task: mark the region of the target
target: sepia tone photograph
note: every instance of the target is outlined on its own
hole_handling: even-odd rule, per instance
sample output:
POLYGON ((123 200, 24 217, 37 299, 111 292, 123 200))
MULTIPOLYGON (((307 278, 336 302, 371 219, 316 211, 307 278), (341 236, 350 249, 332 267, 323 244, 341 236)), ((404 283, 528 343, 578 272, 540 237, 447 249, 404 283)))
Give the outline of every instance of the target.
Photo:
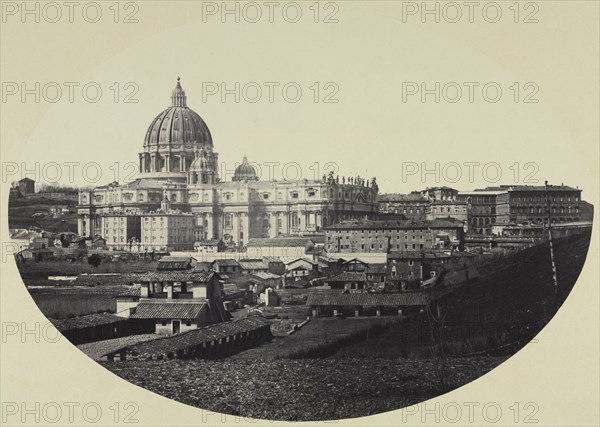
POLYGON ((53 3, 2 1, 2 9, 2 425, 218 425, 287 422, 434 425, 593 425, 598 416, 598 346, 597 222, 599 137, 598 4, 594 2, 262 2, 146 1, 53 3), (567 403, 580 402, 585 409, 572 414, 539 390, 560 388, 567 403), (45 388, 34 398, 30 360, 45 388), (587 370, 588 375, 573 373, 558 361, 587 370), (40 46, 56 46, 55 55, 40 46))

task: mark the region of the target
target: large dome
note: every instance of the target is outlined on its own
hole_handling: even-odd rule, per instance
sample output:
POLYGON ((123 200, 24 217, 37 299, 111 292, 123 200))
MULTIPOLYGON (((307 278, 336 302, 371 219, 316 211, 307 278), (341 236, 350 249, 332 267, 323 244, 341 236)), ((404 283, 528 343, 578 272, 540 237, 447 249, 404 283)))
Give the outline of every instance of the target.
POLYGON ((151 123, 144 140, 143 152, 139 153, 139 171, 146 178, 174 180, 184 182, 193 163, 201 153, 204 160, 199 161, 197 165, 200 169, 202 182, 208 182, 207 172, 211 176, 217 172, 217 153, 213 153, 213 144, 210 132, 206 124, 198 114, 187 107, 185 92, 182 88, 178 77, 177 83, 171 94, 171 106, 159 114, 151 123))
POLYGON ((151 123, 146 134, 144 142, 144 147, 172 145, 199 145, 204 146, 208 145, 212 146, 212 138, 209 130, 203 119, 195 112, 187 107, 185 92, 182 88, 178 77, 176 86, 172 93, 171 100, 171 106, 159 114, 151 123))

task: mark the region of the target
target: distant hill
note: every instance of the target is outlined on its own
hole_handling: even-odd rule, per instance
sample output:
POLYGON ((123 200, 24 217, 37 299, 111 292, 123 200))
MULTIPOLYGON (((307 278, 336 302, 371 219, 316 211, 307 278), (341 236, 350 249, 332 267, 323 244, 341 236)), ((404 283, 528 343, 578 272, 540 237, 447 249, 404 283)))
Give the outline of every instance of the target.
POLYGON ((580 217, 582 221, 593 221, 594 207, 591 203, 582 200, 580 203, 580 217))
POLYGON ((70 231, 77 232, 77 217, 76 213, 70 213, 55 217, 50 217, 47 213, 45 217, 39 218, 32 217, 35 213, 44 212, 49 213, 50 208, 55 207, 75 207, 77 202, 69 197, 49 197, 43 193, 37 193, 34 195, 29 195, 23 198, 11 197, 9 200, 9 228, 27 228, 31 226, 37 226, 47 231, 56 232, 70 231))

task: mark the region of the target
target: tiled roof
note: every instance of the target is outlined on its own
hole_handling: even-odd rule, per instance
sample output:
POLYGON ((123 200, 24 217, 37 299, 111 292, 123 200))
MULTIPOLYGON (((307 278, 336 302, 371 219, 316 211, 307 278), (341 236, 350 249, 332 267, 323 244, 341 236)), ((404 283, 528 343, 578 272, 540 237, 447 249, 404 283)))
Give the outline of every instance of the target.
POLYGON ((249 247, 262 247, 266 246, 271 247, 306 247, 313 246, 314 242, 310 238, 293 237, 289 238, 254 238, 250 239, 246 246, 249 247))
MULTIPOLYGON (((538 186, 520 185, 511 186, 509 185, 500 185, 502 186, 491 187, 487 187, 484 189, 476 189, 475 192, 484 191, 502 191, 539 192, 546 192, 546 187, 542 185, 538 186)), ((581 191, 580 189, 574 188, 570 186, 564 185, 548 185, 548 191, 581 191)))
POLYGON ((399 194, 393 193, 388 194, 382 194, 378 195, 378 201, 383 202, 397 202, 401 201, 408 202, 406 201, 425 202, 429 200, 419 193, 399 194))
POLYGON ((189 269, 191 268, 191 264, 189 260, 177 261, 169 261, 159 260, 157 266, 157 270, 184 270, 189 269))
POLYGON ((280 276, 276 274, 268 272, 257 272, 252 274, 255 276, 261 279, 267 280, 270 279, 275 279, 280 278, 280 276))
POLYGON ((125 321, 126 319, 110 313, 97 313, 84 316, 58 320, 51 320, 52 324, 60 331, 79 329, 125 321))
POLYGON ((242 269, 249 270, 268 270, 268 267, 269 268, 267 263, 262 261, 246 261, 240 260, 239 263, 242 269))
POLYGON ((183 256, 162 256, 158 262, 160 263, 161 261, 166 262, 188 262, 195 261, 195 258, 191 257, 183 256))
POLYGON ((148 272, 139 276, 137 280, 141 282, 189 282, 204 283, 209 282, 216 273, 212 271, 195 271, 191 272, 173 271, 157 271, 155 272, 148 272))
POLYGON ((233 259, 218 259, 213 261, 213 264, 216 264, 222 266, 239 266, 240 264, 237 260, 233 259))
POLYGON ((199 241, 194 243, 194 246, 216 246, 219 244, 219 240, 208 240, 206 241, 199 241))
POLYGON ((346 271, 339 274, 335 276, 330 277, 327 279, 325 279, 325 282, 366 282, 366 276, 365 272, 346 271))
POLYGON ((149 357, 168 354, 213 341, 221 339, 241 333, 269 326, 270 322, 260 317, 250 317, 223 323, 216 324, 201 328, 196 329, 168 337, 160 338, 153 340, 140 343, 125 347, 129 351, 141 357, 149 357))
POLYGON ((207 305, 207 301, 196 301, 192 302, 183 300, 173 300, 171 301, 159 300, 153 301, 143 301, 136 307, 135 312, 129 317, 136 319, 196 319, 202 311, 207 305))
POLYGON ((417 229, 440 228, 463 228, 463 223, 462 222, 453 218, 444 218, 446 219, 423 220, 397 220, 393 221, 373 220, 359 220, 347 221, 331 225, 325 228, 329 230, 360 229, 417 229))
POLYGON ((456 205, 467 206, 467 202, 465 201, 451 200, 435 200, 430 203, 433 205, 456 205))
POLYGON ((424 293, 408 293, 386 294, 358 293, 309 293, 306 305, 313 306, 423 306, 428 304, 429 300, 429 295, 424 293))
POLYGON ((425 252, 419 251, 391 251, 388 255, 388 260, 396 259, 405 260, 428 259, 450 259, 454 258, 468 255, 470 256, 471 254, 455 252, 448 255, 446 251, 429 251, 425 252))

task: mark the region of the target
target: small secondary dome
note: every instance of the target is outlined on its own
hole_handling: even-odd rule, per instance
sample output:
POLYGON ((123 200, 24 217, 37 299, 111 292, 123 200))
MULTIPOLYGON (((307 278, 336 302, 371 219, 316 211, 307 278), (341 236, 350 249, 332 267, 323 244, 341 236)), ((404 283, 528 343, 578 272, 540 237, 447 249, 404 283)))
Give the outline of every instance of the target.
POLYGON ((233 181, 242 181, 246 180, 251 181, 257 181, 258 177, 255 170, 253 166, 249 164, 246 156, 243 156, 243 162, 236 169, 234 174, 233 181))

